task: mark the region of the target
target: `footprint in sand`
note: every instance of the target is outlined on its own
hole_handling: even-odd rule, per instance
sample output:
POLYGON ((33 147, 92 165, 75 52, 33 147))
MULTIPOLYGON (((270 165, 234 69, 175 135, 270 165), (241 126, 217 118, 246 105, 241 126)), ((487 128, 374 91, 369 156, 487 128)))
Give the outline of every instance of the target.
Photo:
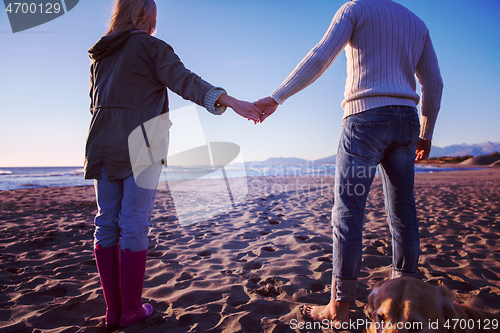
POLYGON ((193 279, 195 275, 191 273, 187 272, 183 272, 179 278, 178 277, 177 282, 187 281, 188 280, 193 279))
POLYGON ((262 263, 254 261, 252 261, 245 263, 245 265, 243 267, 244 270, 257 270, 261 268, 263 266, 262 263))
POLYGON ((273 247, 267 246, 263 247, 262 246, 262 250, 268 252, 274 252, 276 251, 273 247))
POLYGON ((241 286, 232 286, 231 289, 231 293, 227 301, 227 304, 234 307, 248 303, 249 300, 250 302, 250 298, 246 293, 243 287, 241 286))
POLYGON ((163 255, 163 253, 159 251, 151 251, 147 253, 147 256, 150 257, 155 258, 162 257, 163 255))
POLYGON ((298 235, 293 237, 296 239, 302 241, 307 241, 309 238, 309 236, 303 235, 298 235))
POLYGON ((201 257, 208 257, 212 255, 212 253, 208 250, 204 250, 197 253, 197 255, 201 257))
POLYGON ((251 293, 256 293, 264 297, 277 297, 280 293, 274 286, 264 285, 266 286, 261 286, 261 287, 257 289, 252 291, 251 293))
POLYGON ((253 251, 254 254, 259 257, 278 257, 280 254, 276 252, 278 250, 274 247, 269 245, 268 246, 264 246, 260 248, 258 248, 254 250, 253 251))
POLYGON ((259 282, 260 287, 250 292, 252 293, 256 293, 262 296, 267 297, 274 297, 272 298, 279 296, 282 292, 282 290, 281 285, 287 282, 288 281, 278 278, 269 277, 266 280, 259 282))

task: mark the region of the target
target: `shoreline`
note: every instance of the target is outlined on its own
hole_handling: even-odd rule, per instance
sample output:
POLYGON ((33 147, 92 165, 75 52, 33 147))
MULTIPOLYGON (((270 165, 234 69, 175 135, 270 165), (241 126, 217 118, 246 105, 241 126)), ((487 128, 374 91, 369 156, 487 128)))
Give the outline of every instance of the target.
MULTIPOLYGON (((143 300, 151 303, 155 309, 154 316, 142 323, 134 326, 134 332, 161 331, 175 332, 236 331, 259 330, 263 332, 318 332, 322 330, 301 330, 290 327, 291 320, 306 321, 297 309, 302 304, 327 304, 330 297, 332 245, 330 215, 333 204, 333 194, 326 189, 333 186, 333 177, 318 183, 319 177, 249 177, 249 193, 245 201, 222 213, 197 224, 181 227, 175 213, 175 207, 168 201, 164 192, 159 191, 152 218, 154 226, 151 232, 143 300), (276 189, 288 187, 289 191, 270 191, 276 189)), ((106 332, 102 323, 105 305, 93 256, 93 218, 96 211, 93 186, 68 187, 25 189, 0 192, 0 217, 2 221, 0 237, 0 326, 7 331, 52 331, 106 332)), ((418 278, 435 285, 445 285, 452 291, 458 302, 495 313, 500 313, 500 222, 500 168, 415 174, 415 190, 418 215, 420 220, 421 250, 418 278)), ((380 176, 376 176, 368 196, 363 243, 363 264, 359 281, 356 302, 350 306, 352 320, 366 319, 365 306, 370 291, 376 283, 389 277, 391 269, 391 240, 386 221, 380 176)))
MULTIPOLYGON (((83 169, 76 167, 61 167, 33 168, 26 167, 22 173, 9 171, 0 174, 0 192, 18 189, 49 188, 76 186, 93 186, 93 180, 87 180, 83 179, 83 169)), ((335 164, 303 164, 299 165, 260 165, 256 167, 252 165, 246 168, 246 176, 247 178, 298 175, 300 177, 320 177, 329 176, 333 178, 335 170, 335 164)), ((483 168, 487 168, 490 166, 481 166, 449 164, 427 164, 416 164, 416 173, 448 172, 455 170, 473 170, 483 168)), ((177 171, 170 169, 171 181, 175 179, 182 180, 188 171, 182 169, 177 171)), ((245 173, 240 170, 236 170, 236 173, 226 171, 229 179, 241 177, 245 173)), ((196 174, 191 175, 196 179, 196 174)), ((19 168, 10 168, 13 169, 21 169, 19 168)), ((223 177, 219 173, 218 176, 223 177)))

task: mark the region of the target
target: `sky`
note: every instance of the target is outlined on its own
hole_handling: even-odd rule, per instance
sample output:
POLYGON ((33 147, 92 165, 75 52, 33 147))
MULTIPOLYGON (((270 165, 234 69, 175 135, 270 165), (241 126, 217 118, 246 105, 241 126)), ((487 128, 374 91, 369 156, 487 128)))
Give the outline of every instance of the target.
MULTIPOLYGON (((82 0, 70 11, 55 20, 22 32, 12 33, 6 11, 0 13, 0 167, 27 166, 78 166, 83 164, 85 140, 91 116, 89 112, 89 60, 87 50, 105 33, 112 7, 112 0, 82 0)), ((346 0, 247 0, 157 0, 158 12, 157 37, 169 43, 188 68, 215 86, 222 86, 234 97, 250 101, 265 97, 278 87, 300 61, 322 38, 336 12, 346 0)), ((424 20, 429 30, 438 58, 445 87, 432 145, 440 147, 465 143, 500 142, 500 65, 497 59, 500 52, 500 0, 473 1, 469 0, 396 0, 424 20)), ((288 100, 262 124, 255 124, 238 116, 230 109, 221 116, 213 116, 201 107, 196 107, 207 142, 225 141, 239 144, 244 161, 261 161, 271 157, 296 157, 312 160, 334 155, 337 149, 342 123, 342 103, 346 76, 346 59, 343 52, 328 70, 312 85, 288 100)), ((193 104, 169 92, 170 110, 176 110, 193 104)))

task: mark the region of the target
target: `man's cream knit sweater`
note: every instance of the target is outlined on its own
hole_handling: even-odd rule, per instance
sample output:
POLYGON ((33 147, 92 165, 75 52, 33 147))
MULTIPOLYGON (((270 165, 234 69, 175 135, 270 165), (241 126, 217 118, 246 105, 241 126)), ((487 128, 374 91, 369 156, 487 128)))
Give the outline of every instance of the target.
POLYGON ((271 95, 275 101, 281 104, 291 96, 308 86, 321 76, 345 47, 347 62, 347 78, 343 103, 344 118, 373 108, 390 105, 403 105, 416 107, 419 102, 419 96, 416 92, 416 75, 422 88, 421 115, 421 125, 420 138, 431 139, 440 105, 443 85, 435 52, 430 39, 428 30, 422 20, 406 8, 390 0, 354 0, 343 5, 335 15, 327 32, 321 41, 307 55, 284 82, 271 95))

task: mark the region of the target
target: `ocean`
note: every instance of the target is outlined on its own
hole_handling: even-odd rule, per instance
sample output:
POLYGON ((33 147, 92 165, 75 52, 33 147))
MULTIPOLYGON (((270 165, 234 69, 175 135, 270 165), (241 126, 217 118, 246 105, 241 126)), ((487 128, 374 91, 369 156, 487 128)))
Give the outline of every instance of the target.
MULTIPOLYGON (((174 180, 186 180, 198 178, 222 178, 224 173, 227 177, 246 177, 273 176, 281 177, 285 176, 304 177, 316 177, 320 178, 329 177, 333 177, 335 173, 335 164, 316 164, 284 165, 274 165, 264 164, 257 162, 241 164, 231 164, 225 167, 223 171, 219 170, 211 170, 207 171, 203 169, 177 166, 171 166, 163 169, 163 179, 174 180)), ((93 180, 87 180, 83 178, 83 167, 0 167, 0 191, 45 187, 82 186, 93 186, 93 180)), ((448 167, 424 166, 416 165, 416 173, 422 173, 443 172, 459 170, 464 170, 464 168, 448 167)))

